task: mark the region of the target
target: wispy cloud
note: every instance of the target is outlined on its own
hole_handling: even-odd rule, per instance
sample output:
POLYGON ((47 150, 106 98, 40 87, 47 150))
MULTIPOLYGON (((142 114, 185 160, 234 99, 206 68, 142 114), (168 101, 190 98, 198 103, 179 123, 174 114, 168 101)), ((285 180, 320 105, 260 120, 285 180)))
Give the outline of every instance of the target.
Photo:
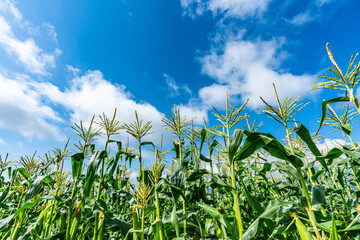
POLYGON ((8 0, 1 0, 0 3, 0 11, 4 13, 5 14, 9 14, 13 17, 18 21, 22 20, 22 15, 20 11, 16 8, 15 3, 14 1, 8 0))
POLYGON ((71 65, 66 65, 66 67, 67 71, 71 72, 74 76, 79 76, 77 75, 81 74, 81 70, 78 68, 71 65))
POLYGON ((301 13, 293 17, 290 21, 291 24, 298 25, 302 25, 311 21, 315 19, 316 17, 317 16, 312 16, 309 11, 307 11, 302 13, 301 13))
POLYGON ((57 37, 57 33, 54 26, 49 23, 44 23, 43 26, 44 26, 46 30, 48 35, 52 38, 55 43, 57 43, 58 42, 57 37))
POLYGON ((165 80, 167 87, 167 91, 169 92, 169 96, 171 97, 178 96, 182 93, 184 93, 191 94, 192 92, 186 84, 180 85, 178 85, 173 77, 168 74, 164 73, 163 76, 165 80))
POLYGON ((316 4, 319 6, 323 6, 323 5, 331 2, 335 0, 316 0, 316 4))
POLYGON ((265 12, 271 0, 255 0, 257 1, 251 0, 180 0, 182 8, 183 8, 184 14, 188 15, 192 17, 196 17, 198 15, 202 15, 206 11, 211 11, 214 15, 223 14, 228 17, 231 17, 243 19, 249 17, 258 16, 265 12))

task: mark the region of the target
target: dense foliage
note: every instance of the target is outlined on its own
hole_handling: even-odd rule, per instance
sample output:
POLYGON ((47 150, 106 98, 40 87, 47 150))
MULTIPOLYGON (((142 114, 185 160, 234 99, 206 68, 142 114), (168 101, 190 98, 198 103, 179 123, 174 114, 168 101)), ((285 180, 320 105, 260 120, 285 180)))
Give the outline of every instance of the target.
POLYGON ((347 72, 343 74, 327 46, 328 53, 333 66, 328 68, 334 75, 325 78, 326 82, 313 85, 312 89, 325 88, 346 91, 344 96, 323 101, 319 129, 326 124, 343 133, 345 144, 320 152, 317 142, 323 138, 317 133, 311 134, 305 126, 294 120, 295 114, 307 105, 288 97, 281 102, 274 87, 277 104, 273 105, 261 98, 264 103, 261 113, 266 114, 283 127, 286 138, 284 142, 267 133, 257 131, 260 124, 250 123, 245 111, 247 102, 238 108, 230 104, 227 97, 224 113, 214 108, 214 116, 218 119, 219 126, 208 127, 204 120, 204 129, 195 130, 190 119, 181 115, 177 107, 163 119, 164 127, 174 134, 173 149, 164 151, 162 140, 160 145, 144 141, 144 137, 152 134, 152 124, 139 119, 135 111, 135 123, 123 124, 116 120, 116 109, 112 118, 103 114, 96 123, 93 118, 87 127, 81 122, 72 127, 81 140, 75 145, 75 150, 71 150, 67 143, 63 149, 56 148, 41 158, 34 155, 21 157, 19 161, 10 161, 7 155, 0 159, 1 182, 0 195, 0 239, 135 239, 298 239, 360 239, 360 147, 351 137, 353 119, 360 111, 360 104, 353 91, 359 80, 360 65, 354 65, 355 58, 351 58, 347 72), (138 143, 135 148, 113 139, 123 130, 138 143), (153 151, 152 165, 144 167, 142 153, 145 148, 153 151), (106 138, 105 147, 99 150, 93 141, 101 135, 106 138), (131 166, 139 162, 137 179, 130 179, 131 166), (329 104, 340 102, 346 105, 339 114, 329 104), (71 160, 71 171, 65 171, 64 161, 71 160), (165 159, 173 159, 166 164, 165 159))

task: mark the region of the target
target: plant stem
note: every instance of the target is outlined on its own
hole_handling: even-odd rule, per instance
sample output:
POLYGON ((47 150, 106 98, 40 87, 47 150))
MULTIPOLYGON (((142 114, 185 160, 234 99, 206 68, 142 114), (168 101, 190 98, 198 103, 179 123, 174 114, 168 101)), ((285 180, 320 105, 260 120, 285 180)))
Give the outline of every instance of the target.
MULTIPOLYGON (((233 193, 234 201, 234 208, 236 219, 239 236, 239 238, 241 238, 243 234, 244 230, 241 215, 240 210, 238 197, 238 193, 236 192, 237 193, 233 193)), ((234 165, 233 162, 230 166, 230 170, 232 187, 235 189, 236 189, 236 183, 235 174, 234 165)))
MULTIPOLYGON (((304 193, 306 200, 308 208, 308 210, 307 210, 309 218, 314 230, 318 240, 321 240, 321 236, 316 225, 316 220, 312 207, 311 199, 308 191, 307 188, 301 169, 298 167, 296 167, 296 170, 298 174, 300 183, 304 193)), ((292 154, 295 155, 295 153, 292 144, 289 132, 287 126, 287 124, 284 120, 284 125, 286 129, 286 134, 289 146, 292 154)))
POLYGON ((160 235, 160 240, 165 240, 165 236, 164 235, 162 223, 160 211, 159 197, 158 194, 159 194, 158 191, 155 190, 156 209, 156 213, 157 217, 156 221, 159 222, 159 226, 160 232, 159 237, 160 235))
MULTIPOLYGON (((102 190, 103 180, 105 164, 105 158, 102 159, 102 164, 100 172, 100 176, 99 187, 97 195, 97 199, 101 199, 101 194, 102 190)), ((97 240, 99 231, 99 213, 96 213, 95 216, 95 222, 94 233, 93 240, 97 240)), ((108 137, 104 148, 106 152, 107 150, 109 139, 109 135, 108 137)), ((107 159, 109 156, 109 154, 107 154, 107 159)))
POLYGON ((141 142, 139 139, 138 143, 139 159, 139 176, 143 183, 144 183, 144 178, 142 170, 142 162, 141 147, 141 142))

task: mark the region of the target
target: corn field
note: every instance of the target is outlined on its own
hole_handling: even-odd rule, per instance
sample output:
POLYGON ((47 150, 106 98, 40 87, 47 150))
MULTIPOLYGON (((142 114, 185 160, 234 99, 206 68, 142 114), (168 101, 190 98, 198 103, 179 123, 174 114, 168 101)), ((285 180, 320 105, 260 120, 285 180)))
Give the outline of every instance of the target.
POLYGON ((285 139, 278 139, 268 133, 259 131, 261 123, 251 122, 245 112, 247 100, 239 107, 230 104, 230 98, 226 98, 224 111, 212 110, 218 125, 210 126, 204 121, 203 128, 195 129, 191 118, 182 115, 176 107, 162 119, 164 128, 174 135, 173 143, 165 143, 159 139, 159 145, 143 140, 152 133, 152 123, 141 120, 135 111, 135 122, 123 123, 116 119, 116 108, 113 116, 101 115, 99 121, 91 120, 89 124, 75 123, 72 127, 80 141, 72 147, 67 142, 63 148, 55 148, 42 157, 35 155, 25 156, 16 161, 9 158, 8 153, 0 158, 1 183, 0 189, 0 239, 64 239, 69 240, 82 239, 131 239, 135 240, 152 239, 160 240, 171 239, 284 239, 321 240, 360 239, 360 147, 351 137, 355 117, 360 113, 360 103, 353 92, 359 81, 360 64, 355 64, 356 56, 351 58, 346 72, 341 72, 327 44, 327 51, 332 65, 327 76, 320 77, 325 81, 310 86, 310 90, 323 89, 332 89, 336 97, 322 102, 322 112, 316 133, 310 133, 306 126, 295 120, 295 115, 307 105, 292 97, 279 98, 274 84, 273 89, 277 104, 272 105, 265 99, 261 98, 264 104, 258 111, 274 120, 273 124, 282 127, 285 139), (345 143, 320 152, 318 143, 324 138, 318 133, 324 124, 343 134, 345 143), (113 139, 118 134, 126 134, 137 143, 133 146, 113 139), (153 151, 152 165, 144 166, 142 153, 146 149, 153 151), (100 150, 95 144, 97 137, 106 138, 105 146, 100 150), (345 106, 339 113, 330 106, 339 102, 345 106), (129 177, 136 164, 137 178, 129 177), (71 170, 64 167, 65 160, 71 162, 71 170), (162 146, 172 145, 173 149, 166 149, 162 146))

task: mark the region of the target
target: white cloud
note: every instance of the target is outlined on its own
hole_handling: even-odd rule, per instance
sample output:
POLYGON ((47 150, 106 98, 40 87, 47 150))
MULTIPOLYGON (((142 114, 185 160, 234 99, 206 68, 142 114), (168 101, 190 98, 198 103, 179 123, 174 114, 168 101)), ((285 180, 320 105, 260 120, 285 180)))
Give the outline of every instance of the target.
POLYGON ((334 0, 316 0, 316 4, 319 6, 323 6, 323 5, 331 2, 334 0))
POLYGON ((195 17, 198 15, 202 15, 203 13, 206 9, 206 3, 202 0, 180 0, 181 6, 182 6, 184 15, 187 15, 194 18, 195 17))
POLYGON ((216 80, 217 83, 200 89, 199 95, 205 104, 210 104, 215 106, 224 105, 225 94, 226 90, 233 99, 241 95, 241 100, 244 101, 249 98, 249 106, 253 108, 257 107, 262 103, 258 96, 260 96, 274 104, 274 95, 272 89, 272 83, 276 84, 281 99, 287 95, 292 96, 307 95, 310 84, 315 81, 313 76, 305 74, 301 75, 294 75, 280 68, 281 64, 284 60, 286 53, 281 51, 281 47, 283 44, 283 40, 261 41, 263 40, 248 41, 241 39, 231 39, 220 46, 215 46, 204 56, 199 60, 202 64, 202 72, 216 80))
POLYGON ((6 145, 7 144, 4 140, 0 138, 0 145, 6 145))
POLYGON ((225 13, 230 16, 235 17, 242 18, 249 17, 263 13, 267 8, 271 0, 256 0, 258 1, 250 0, 211 0, 208 7, 210 10, 216 13, 225 13))
POLYGON ((203 126, 204 124, 203 118, 204 119, 207 121, 208 121, 208 117, 207 112, 208 109, 194 106, 188 105, 180 105, 176 107, 180 110, 181 116, 186 116, 188 120, 194 118, 193 123, 195 124, 193 125, 203 126))
POLYGON ((318 148, 321 152, 327 152, 332 149, 332 148, 341 146, 345 144, 345 141, 342 139, 332 139, 326 138, 321 142, 323 143, 318 143, 316 144, 318 148))
POLYGON ((164 72, 163 76, 165 80, 167 85, 167 89, 169 93, 169 97, 170 95, 171 97, 180 95, 181 92, 188 93, 186 94, 190 94, 192 93, 188 86, 185 84, 181 86, 178 85, 173 77, 165 73, 164 72))
POLYGON ((61 141, 65 139, 65 137, 61 132, 58 127, 51 123, 52 122, 58 123, 62 121, 53 109, 43 104, 40 94, 32 88, 30 82, 25 79, 10 79, 0 75, 0 128, 9 129, 20 132, 24 136, 30 138, 35 137, 41 139, 53 139, 61 141))
POLYGON ((183 9, 185 14, 194 17, 197 15, 201 15, 207 10, 211 11, 214 15, 223 14, 226 16, 231 17, 243 19, 249 17, 258 16, 265 12, 271 0, 219 0, 180 0, 183 9))
POLYGON ((213 84, 212 85, 204 87, 199 90, 199 97, 203 106, 207 108, 211 108, 212 106, 216 108, 220 108, 221 109, 225 105, 226 93, 226 92, 230 92, 230 86, 227 85, 213 84))
POLYGON ((315 19, 317 17, 315 16, 311 16, 310 12, 308 11, 301 13, 295 16, 294 16, 292 20, 290 20, 290 24, 291 23, 295 25, 302 25, 311 21, 315 19))
POLYGON ((169 134, 163 130, 161 119, 165 116, 153 106, 147 102, 138 103, 132 99, 130 93, 126 92, 124 85, 115 85, 105 79, 100 71, 97 70, 93 71, 89 71, 81 76, 76 76, 71 82, 71 87, 62 92, 57 86, 50 83, 38 83, 33 86, 41 93, 55 103, 63 106, 70 112, 71 122, 78 122, 82 119, 85 123, 91 120, 93 114, 97 116, 103 113, 109 116, 112 116, 115 108, 117 108, 117 119, 122 122, 129 123, 133 122, 135 119, 134 111, 136 110, 140 118, 142 118, 146 121, 152 121, 154 134, 147 137, 159 142, 161 134, 168 136, 169 134))
POLYGON ((47 30, 47 34, 57 43, 57 33, 54 26, 49 23, 44 23, 43 25, 46 29, 47 30))
POLYGON ((79 76, 77 75, 81 74, 81 70, 78 68, 71 65, 66 65, 67 70, 73 74, 75 76, 79 76))
MULTIPOLYGON (((11 25, 9 23, 4 16, 0 16, 0 44, 9 55, 15 56, 18 63, 23 65, 28 71, 34 74, 43 75, 48 75, 47 69, 55 67, 55 58, 62 53, 57 47, 52 53, 45 53, 43 49, 38 46, 33 38, 29 38, 25 40, 21 40, 15 35, 11 25)), ((17 25, 21 27, 27 26, 28 29, 32 28, 28 26, 28 22, 22 20, 22 16, 18 9, 14 6, 13 2, 6 0, 8 1, 0 1, 0 10, 3 12, 10 13, 14 16, 17 21, 17 25)), ((53 38, 56 33, 52 25, 51 31, 53 38)))
POLYGON ((15 3, 13 1, 9 0, 1 0, 0 3, 0 11, 6 14, 6 13, 10 13, 15 19, 19 21, 20 20, 22 19, 22 15, 19 10, 15 7, 15 3))

